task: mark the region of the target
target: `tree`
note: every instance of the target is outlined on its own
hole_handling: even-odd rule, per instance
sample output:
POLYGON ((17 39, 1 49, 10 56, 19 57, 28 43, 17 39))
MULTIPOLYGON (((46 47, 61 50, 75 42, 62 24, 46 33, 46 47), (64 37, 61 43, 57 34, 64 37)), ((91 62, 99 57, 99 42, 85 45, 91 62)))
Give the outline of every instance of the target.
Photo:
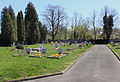
POLYGON ((8 11, 8 8, 6 7, 4 7, 2 11, 1 18, 1 31, 2 45, 5 46, 11 46, 15 40, 13 39, 15 38, 14 33, 14 28, 12 19, 8 11))
POLYGON ((63 22, 63 23, 59 29, 57 34, 55 38, 61 40, 66 40, 67 39, 68 29, 67 30, 69 23, 69 18, 67 16, 64 21, 63 22))
POLYGON ((106 39, 108 42, 110 38, 112 33, 112 30, 115 26, 116 28, 119 23, 118 20, 118 15, 116 10, 115 9, 111 9, 106 6, 105 6, 103 10, 102 11, 100 19, 99 18, 99 23, 100 27, 103 27, 103 31, 102 34, 104 41, 106 39))
POLYGON ((72 18, 72 26, 74 41, 76 38, 77 40, 79 35, 78 32, 78 28, 81 24, 82 26, 83 18, 82 20, 82 15, 80 15, 76 12, 74 12, 74 14, 72 18))
POLYGON ((104 23, 103 28, 104 37, 105 39, 105 34, 107 38, 106 38, 109 43, 109 40, 113 30, 112 29, 114 25, 115 20, 116 22, 117 16, 116 18, 117 12, 114 10, 109 10, 109 8, 105 7, 104 12, 103 21, 103 25, 104 23))
POLYGON ((42 24, 40 20, 39 23, 38 22, 39 26, 40 38, 40 42, 42 42, 42 35, 43 37, 42 33, 43 29, 42 31, 42 24))
POLYGON ((42 42, 46 40, 47 38, 47 33, 48 33, 46 25, 41 26, 43 25, 42 24, 39 20, 39 28, 41 37, 40 38, 40 42, 42 42))
POLYGON ((114 26, 113 21, 113 15, 109 15, 108 18, 106 14, 103 18, 104 22, 104 27, 103 25, 104 29, 103 27, 104 33, 105 35, 106 33, 107 39, 109 42, 109 39, 112 33, 112 27, 114 26))
POLYGON ((10 5, 8 9, 9 14, 11 17, 11 19, 13 23, 12 22, 13 26, 13 31, 14 29, 13 36, 13 41, 16 42, 17 40, 17 27, 15 14, 13 9, 11 5, 10 5))
POLYGON ((48 26, 49 30, 50 31, 52 36, 52 40, 54 41, 54 39, 57 33, 58 33, 58 29, 61 27, 62 23, 62 22, 65 18, 66 16, 63 8, 59 6, 57 6, 49 5, 46 10, 47 11, 43 13, 44 18, 48 26))
POLYGON ((43 25, 42 28, 42 33, 41 37, 42 41, 45 41, 47 37, 47 29, 46 25, 43 25))
POLYGON ((34 44, 39 42, 40 40, 40 35, 38 21, 39 23, 38 18, 38 16, 34 6, 31 2, 29 2, 25 10, 25 27, 26 31, 27 43, 30 44, 34 44))
POLYGON ((23 43, 21 42, 25 41, 25 25, 22 11, 20 11, 19 13, 18 11, 17 20, 17 28, 18 38, 18 42, 23 43))
POLYGON ((91 18, 91 22, 94 29, 94 40, 96 40, 96 12, 94 10, 92 17, 91 18))

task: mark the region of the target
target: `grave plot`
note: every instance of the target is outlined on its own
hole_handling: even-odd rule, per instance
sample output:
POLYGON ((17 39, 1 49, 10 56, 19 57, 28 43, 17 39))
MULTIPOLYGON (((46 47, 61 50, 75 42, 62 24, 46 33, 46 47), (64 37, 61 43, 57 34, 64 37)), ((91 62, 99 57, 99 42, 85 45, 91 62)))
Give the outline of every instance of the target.
POLYGON ((116 42, 112 42, 112 46, 114 47, 117 46, 116 42))
POLYGON ((54 58, 58 59, 67 55, 69 53, 63 53, 63 49, 58 49, 58 54, 53 54, 55 55, 48 56, 48 58, 54 58))
POLYGON ((73 48, 67 49, 65 50, 68 51, 76 51, 76 48, 74 46, 73 48))
POLYGON ((72 42, 69 42, 69 46, 72 46, 72 42))
POLYGON ((43 48, 43 44, 40 44, 40 48, 28 48, 26 49, 26 53, 30 54, 34 53, 39 54, 41 53, 43 48))
POLYGON ((65 43, 64 42, 60 42, 60 46, 64 47, 65 45, 65 43))
POLYGON ((120 43, 116 43, 116 49, 120 49, 120 43))
POLYGON ((16 54, 14 55, 12 56, 14 57, 18 56, 22 56, 26 55, 26 53, 23 46, 19 45, 15 47, 10 50, 12 51, 16 54))
POLYGON ((47 55, 47 53, 46 55, 47 49, 46 48, 42 48, 42 52, 40 53, 33 53, 35 54, 28 56, 31 57, 38 57, 39 58, 44 56, 47 55))
POLYGON ((77 44, 78 48, 83 48, 82 44, 77 44))
POLYGON ((54 49, 58 49, 59 48, 59 44, 57 42, 55 45, 55 48, 51 48, 54 49))

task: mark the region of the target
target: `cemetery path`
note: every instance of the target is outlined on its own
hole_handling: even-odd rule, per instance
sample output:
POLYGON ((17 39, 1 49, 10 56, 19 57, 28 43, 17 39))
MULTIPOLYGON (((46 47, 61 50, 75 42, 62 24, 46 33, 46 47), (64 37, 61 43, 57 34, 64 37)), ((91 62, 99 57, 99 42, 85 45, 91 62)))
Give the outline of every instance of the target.
POLYGON ((120 82, 120 62, 109 49, 107 46, 108 45, 96 45, 94 46, 82 57, 65 73, 63 75, 59 75, 50 77, 42 78, 34 80, 26 81, 29 82, 120 82))

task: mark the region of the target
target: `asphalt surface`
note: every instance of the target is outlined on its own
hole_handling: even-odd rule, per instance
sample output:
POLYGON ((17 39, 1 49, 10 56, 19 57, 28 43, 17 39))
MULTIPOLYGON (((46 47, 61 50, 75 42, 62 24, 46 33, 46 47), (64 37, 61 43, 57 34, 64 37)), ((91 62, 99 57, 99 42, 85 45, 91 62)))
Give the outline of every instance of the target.
POLYGON ((107 46, 108 45, 96 45, 92 48, 82 57, 65 73, 62 75, 53 76, 44 78, 42 78, 34 80, 26 81, 27 82, 120 82, 120 62, 116 57, 109 49, 107 46))

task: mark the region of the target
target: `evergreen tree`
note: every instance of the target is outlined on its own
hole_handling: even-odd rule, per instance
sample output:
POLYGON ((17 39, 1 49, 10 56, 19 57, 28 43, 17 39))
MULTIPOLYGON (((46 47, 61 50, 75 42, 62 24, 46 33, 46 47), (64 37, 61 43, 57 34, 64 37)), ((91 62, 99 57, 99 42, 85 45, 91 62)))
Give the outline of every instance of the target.
POLYGON ((42 29, 42 33, 41 37, 42 41, 45 41, 47 37, 47 29, 46 25, 43 25, 42 29))
POLYGON ((17 20, 17 28, 18 38, 18 42, 22 43, 20 42, 25 41, 25 25, 22 11, 20 11, 19 13, 18 11, 17 20))
POLYGON ((38 42, 39 42, 40 38, 40 35, 38 21, 38 16, 34 6, 31 2, 29 2, 26 8, 25 13, 25 26, 26 32, 27 42, 30 44, 34 44, 38 42))
POLYGON ((2 45, 5 46, 11 46, 13 44, 14 40, 14 30, 13 26, 14 28, 13 23, 11 17, 9 14, 7 7, 4 7, 2 11, 1 18, 1 31, 2 45))
POLYGON ((40 42, 42 42, 42 24, 40 20, 39 22, 39 26, 40 38, 40 42))
POLYGON ((13 23, 12 22, 13 26, 13 42, 16 42, 17 40, 17 26, 15 14, 13 9, 11 5, 10 5, 8 9, 9 14, 11 17, 11 19, 13 23))
POLYGON ((113 25, 114 27, 113 20, 113 15, 109 15, 108 17, 106 12, 105 11, 105 16, 103 18, 104 27, 103 25, 104 34, 107 36, 107 39, 108 43, 113 30, 112 29, 113 25))
POLYGON ((41 34, 40 38, 40 42, 41 42, 45 41, 47 37, 47 32, 48 34, 46 25, 41 26, 43 25, 42 24, 39 20, 39 24, 40 36, 41 34))

